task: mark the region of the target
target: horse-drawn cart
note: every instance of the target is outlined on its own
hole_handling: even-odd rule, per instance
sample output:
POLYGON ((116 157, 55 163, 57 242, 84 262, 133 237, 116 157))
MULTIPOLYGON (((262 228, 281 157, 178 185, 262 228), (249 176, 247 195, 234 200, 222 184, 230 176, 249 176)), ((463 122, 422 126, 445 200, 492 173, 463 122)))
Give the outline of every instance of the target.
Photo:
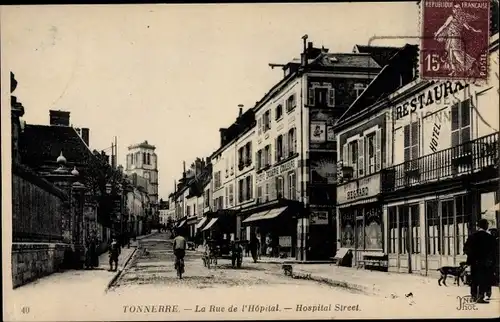
POLYGON ((243 257, 243 246, 244 242, 236 241, 220 240, 218 241, 212 240, 207 242, 207 246, 204 253, 202 258, 204 263, 204 266, 210 269, 212 265, 216 266, 219 259, 227 259, 231 261, 231 266, 234 267, 241 268, 243 257))

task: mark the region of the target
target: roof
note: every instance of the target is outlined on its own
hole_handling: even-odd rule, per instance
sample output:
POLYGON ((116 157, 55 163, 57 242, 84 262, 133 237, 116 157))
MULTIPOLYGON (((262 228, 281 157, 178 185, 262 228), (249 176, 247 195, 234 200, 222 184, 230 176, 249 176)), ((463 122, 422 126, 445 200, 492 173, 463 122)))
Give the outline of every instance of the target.
POLYGON ((49 163, 55 163, 57 159, 62 152, 68 163, 73 164, 84 164, 89 156, 93 156, 93 154, 74 128, 65 126, 31 125, 27 124, 20 136, 19 145, 22 162, 33 167, 37 167, 49 163))
POLYGON ((381 66, 385 66, 393 55, 403 47, 380 46, 375 46, 355 45, 353 52, 368 54, 381 66))
POLYGON ((381 65, 373 57, 368 54, 362 53, 323 53, 316 58, 310 65, 311 67, 318 66, 326 67, 347 68, 357 68, 361 69, 372 68, 381 68, 381 65))
POLYGON ((141 148, 150 149, 155 150, 157 148, 153 145, 149 144, 147 140, 146 140, 143 142, 138 144, 132 145, 129 146, 128 149, 141 148))
POLYGON ((388 62, 380 72, 370 83, 360 96, 351 104, 345 113, 341 116, 337 122, 338 124, 355 115, 363 110, 385 98, 399 87, 402 86, 399 74, 405 72, 412 67, 410 64, 416 57, 418 50, 417 46, 407 44, 393 55, 388 62), (393 78, 396 72, 397 77, 393 78))

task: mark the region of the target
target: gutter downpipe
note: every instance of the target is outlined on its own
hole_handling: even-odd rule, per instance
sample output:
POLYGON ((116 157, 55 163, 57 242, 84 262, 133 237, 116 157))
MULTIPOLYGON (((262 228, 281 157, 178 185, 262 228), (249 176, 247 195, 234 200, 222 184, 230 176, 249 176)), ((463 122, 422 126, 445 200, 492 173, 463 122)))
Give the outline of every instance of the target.
MULTIPOLYGON (((305 250, 304 225, 304 214, 306 210, 305 193, 305 187, 304 180, 305 182, 304 151, 304 124, 303 117, 305 105, 304 98, 304 78, 306 77, 305 72, 305 68, 307 65, 307 47, 306 42, 308 37, 309 36, 305 35, 302 37, 303 41, 303 60, 301 66, 302 71, 301 80, 301 89, 300 93, 301 103, 300 119, 301 129, 301 189, 301 199, 303 206, 301 217, 299 218, 301 221, 301 241, 300 243, 301 247, 300 260, 305 262, 305 256, 306 252, 305 250)), ((307 80, 305 84, 307 87, 307 80)), ((309 128, 306 130, 309 131, 309 128)))

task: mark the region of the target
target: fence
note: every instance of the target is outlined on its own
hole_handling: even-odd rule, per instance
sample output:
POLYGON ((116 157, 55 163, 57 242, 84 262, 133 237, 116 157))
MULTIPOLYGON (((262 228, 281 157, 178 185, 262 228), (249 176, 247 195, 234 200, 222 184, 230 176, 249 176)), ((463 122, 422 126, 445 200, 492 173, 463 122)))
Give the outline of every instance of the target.
POLYGON ((44 179, 39 177, 28 169, 20 165, 13 164, 12 175, 12 224, 13 242, 60 242, 63 238, 62 227, 62 223, 65 205, 67 198, 65 193, 44 179))

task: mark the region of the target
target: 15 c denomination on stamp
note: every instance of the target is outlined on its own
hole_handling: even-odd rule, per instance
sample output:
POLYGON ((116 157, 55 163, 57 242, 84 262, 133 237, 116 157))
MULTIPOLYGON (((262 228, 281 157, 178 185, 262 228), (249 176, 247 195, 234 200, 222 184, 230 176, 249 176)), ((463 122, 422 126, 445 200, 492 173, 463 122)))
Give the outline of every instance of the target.
POLYGON ((488 61, 490 10, 490 0, 424 0, 421 5, 423 21, 422 26, 422 36, 420 54, 421 74, 422 78, 438 80, 442 79, 481 80, 485 81, 488 74, 488 61))

